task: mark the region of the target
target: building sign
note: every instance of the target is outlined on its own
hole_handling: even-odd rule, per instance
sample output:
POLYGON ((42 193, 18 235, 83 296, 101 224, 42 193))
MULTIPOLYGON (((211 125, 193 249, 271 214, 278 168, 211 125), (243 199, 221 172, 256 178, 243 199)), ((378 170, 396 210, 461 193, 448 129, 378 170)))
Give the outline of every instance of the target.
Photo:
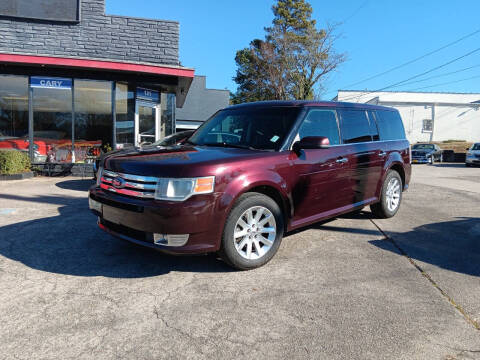
POLYGON ((62 89, 66 89, 68 90, 72 88, 72 79, 66 78, 39 77, 31 77, 31 87, 34 88, 39 88, 62 89))
POLYGON ((137 99, 139 99, 153 102, 158 103, 159 101, 159 93, 160 92, 138 87, 140 88, 137 88, 137 99))
POLYGON ((51 21, 66 22, 80 22, 80 0, 0 0, 0 16, 34 19, 51 21))

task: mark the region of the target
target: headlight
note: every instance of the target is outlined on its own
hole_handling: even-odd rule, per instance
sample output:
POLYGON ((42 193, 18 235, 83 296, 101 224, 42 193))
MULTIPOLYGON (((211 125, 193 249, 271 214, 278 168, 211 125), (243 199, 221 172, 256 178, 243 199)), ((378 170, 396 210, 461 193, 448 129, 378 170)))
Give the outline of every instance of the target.
POLYGON ((467 153, 467 157, 469 157, 473 156, 473 153, 469 151, 467 153))
POLYGON ((96 185, 99 186, 100 186, 101 182, 101 179, 103 175, 103 166, 100 166, 97 172, 97 178, 96 185))
POLYGON ((214 190, 215 179, 214 175, 209 177, 191 178, 176 179, 178 178, 159 178, 155 194, 155 199, 160 200, 179 201, 183 201, 194 195, 212 193, 214 190))

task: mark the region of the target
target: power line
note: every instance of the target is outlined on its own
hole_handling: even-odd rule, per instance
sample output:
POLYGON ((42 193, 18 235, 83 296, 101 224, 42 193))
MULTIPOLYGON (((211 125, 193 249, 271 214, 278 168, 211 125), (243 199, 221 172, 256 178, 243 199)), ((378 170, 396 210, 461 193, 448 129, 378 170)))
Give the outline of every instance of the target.
POLYGON ((480 78, 480 75, 472 77, 471 77, 458 80, 454 81, 437 84, 423 87, 418 88, 408 91, 415 91, 430 88, 434 87, 447 85, 457 83, 466 81, 478 78, 480 78))
POLYGON ((441 74, 423 79, 418 80, 410 82, 404 83, 401 85, 397 85, 400 86, 404 86, 417 83, 426 81, 437 78, 451 75, 469 70, 475 68, 480 67, 480 64, 461 69, 451 72, 441 74))
POLYGON ((421 73, 413 76, 409 78, 393 84, 387 86, 377 90, 371 91, 359 95, 351 96, 353 97, 343 99, 343 101, 354 99, 366 95, 376 92, 383 91, 390 88, 395 87, 399 85, 404 85, 404 83, 408 82, 417 78, 425 75, 435 71, 439 69, 449 65, 464 58, 469 56, 479 51, 480 51, 480 47, 476 49, 471 51, 465 54, 447 62, 431 69, 421 73))
POLYGON ((349 16, 340 23, 341 24, 343 25, 344 24, 347 22, 363 9, 367 4, 369 1, 370 0, 366 0, 349 16))
POLYGON ((377 74, 365 79, 352 84, 345 87, 345 88, 349 88, 355 86, 359 84, 379 77, 399 69, 409 65, 429 56, 441 51, 462 41, 479 33, 480 33, 480 29, 477 30, 458 39, 450 43, 428 53, 420 56, 412 60, 406 62, 400 65, 394 67, 383 72, 377 74))

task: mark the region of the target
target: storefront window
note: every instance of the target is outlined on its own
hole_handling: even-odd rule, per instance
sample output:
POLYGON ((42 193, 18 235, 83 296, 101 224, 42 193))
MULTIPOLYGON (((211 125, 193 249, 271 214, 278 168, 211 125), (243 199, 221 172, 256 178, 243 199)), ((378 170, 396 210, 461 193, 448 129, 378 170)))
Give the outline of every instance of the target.
POLYGON ((33 90, 33 121, 35 150, 33 159, 35 163, 63 163, 72 161, 72 97, 71 80, 67 79, 43 78, 34 78, 33 76, 31 81, 33 90))
POLYGON ((134 133, 135 129, 134 125, 135 111, 135 97, 133 88, 129 88, 127 84, 117 83, 116 86, 116 138, 117 148, 122 148, 126 146, 134 144, 134 133))
POLYGON ((75 117, 75 162, 93 162, 95 158, 99 156, 102 151, 107 152, 112 150, 113 144, 113 127, 112 104, 112 82, 106 81, 80 80, 76 79, 74 83, 75 117))
POLYGON ((24 76, 18 76, 0 75, 0 149, 4 148, 11 149, 17 149, 28 152, 29 143, 28 132, 28 77, 24 76))

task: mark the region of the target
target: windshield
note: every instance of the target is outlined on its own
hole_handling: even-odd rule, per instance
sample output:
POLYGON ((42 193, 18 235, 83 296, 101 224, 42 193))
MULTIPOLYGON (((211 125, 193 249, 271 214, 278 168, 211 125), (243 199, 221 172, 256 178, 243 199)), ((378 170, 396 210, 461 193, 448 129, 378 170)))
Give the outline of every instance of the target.
POLYGON ((264 150, 279 150, 285 139, 288 135, 300 111, 300 108, 288 107, 270 107, 268 108, 250 108, 225 110, 221 111, 209 120, 192 135, 188 142, 195 145, 216 146, 250 148, 264 150))
POLYGON ((480 150, 480 143, 477 143, 473 145, 471 149, 472 150, 480 150))
POLYGON ((417 144, 413 146, 413 149, 417 150, 421 149, 428 150, 432 150, 434 149, 434 145, 430 144, 417 144))

